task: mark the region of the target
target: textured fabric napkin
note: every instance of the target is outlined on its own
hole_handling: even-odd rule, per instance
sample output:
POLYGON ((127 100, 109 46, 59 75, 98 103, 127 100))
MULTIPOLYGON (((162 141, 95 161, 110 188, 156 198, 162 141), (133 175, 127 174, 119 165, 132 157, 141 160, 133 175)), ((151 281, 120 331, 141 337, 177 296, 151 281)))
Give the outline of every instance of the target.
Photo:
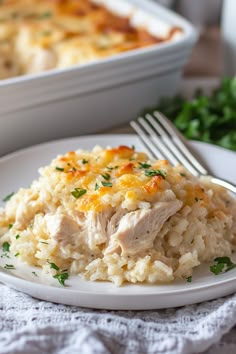
POLYGON ((111 311, 84 309, 72 306, 67 306, 41 301, 24 294, 0 284, 0 354, 72 354, 76 353, 83 354, 157 354, 161 353, 176 354, 187 354, 203 352, 209 354, 236 354, 236 329, 231 329, 236 323, 236 295, 196 305, 187 306, 182 308, 153 311, 111 311))

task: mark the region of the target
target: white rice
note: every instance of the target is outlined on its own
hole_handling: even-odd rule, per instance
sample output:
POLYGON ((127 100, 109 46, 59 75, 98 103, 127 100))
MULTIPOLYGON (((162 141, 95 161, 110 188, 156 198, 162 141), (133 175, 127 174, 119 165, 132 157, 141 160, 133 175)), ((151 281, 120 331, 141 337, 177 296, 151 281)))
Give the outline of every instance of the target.
POLYGON ((61 271, 67 269, 70 274, 78 274, 91 281, 103 280, 112 282, 119 286, 125 282, 135 283, 140 282, 155 283, 170 282, 177 278, 186 278, 192 275, 193 268, 203 263, 211 261, 218 256, 229 256, 235 250, 236 240, 236 201, 222 188, 213 184, 206 178, 197 179, 180 166, 173 168, 165 161, 150 162, 145 154, 136 152, 131 149, 116 149, 117 153, 111 154, 109 149, 95 148, 91 151, 79 151, 56 157, 50 165, 40 169, 40 177, 27 189, 20 189, 6 204, 5 208, 0 210, 0 243, 9 242, 12 256, 16 255, 22 262, 43 268, 45 272, 55 275, 58 271, 50 267, 53 262, 61 271), (47 222, 47 215, 66 215, 84 224, 91 209, 97 213, 104 212, 108 222, 111 215, 120 210, 125 214, 140 209, 149 210, 157 202, 177 200, 182 201, 182 208, 165 221, 161 229, 157 234, 151 247, 135 254, 123 253, 120 248, 111 254, 107 253, 109 238, 101 242, 99 236, 90 238, 84 232, 68 235, 62 240, 54 237, 50 234, 47 222), (155 177, 147 177, 138 166, 137 162, 152 164, 152 168, 161 169, 166 173, 166 179, 159 179, 157 190, 153 190, 155 177), (86 188, 87 193, 76 200, 71 193, 76 188, 86 188), (105 179, 101 175, 109 172, 112 187, 103 188, 101 184, 105 179), (68 165, 76 165, 76 172, 64 172, 68 165), (95 182, 101 187, 95 192, 95 182), (114 170, 108 170, 106 166, 113 166, 114 170), (133 164, 131 171, 129 163, 133 164), (152 188, 150 193, 148 188, 152 188))

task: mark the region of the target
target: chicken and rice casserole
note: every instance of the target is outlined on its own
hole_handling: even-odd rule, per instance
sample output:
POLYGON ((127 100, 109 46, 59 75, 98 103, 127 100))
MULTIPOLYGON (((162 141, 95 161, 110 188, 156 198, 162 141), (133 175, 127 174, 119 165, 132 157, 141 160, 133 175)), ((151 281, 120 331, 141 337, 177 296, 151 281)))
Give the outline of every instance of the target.
POLYGON ((73 65, 81 65, 127 51, 146 47, 171 40, 177 35, 182 33, 181 29, 175 26, 159 25, 159 35, 153 35, 143 26, 134 26, 129 16, 121 16, 105 6, 106 1, 98 0, 0 0, 0 80, 21 75, 41 72, 46 70, 67 68, 73 65))
POLYGON ((11 254, 23 262, 39 267, 53 276, 60 270, 79 275, 90 281, 110 281, 119 286, 125 282, 135 283, 140 282, 154 283, 163 282, 170 282, 177 278, 186 278, 191 276, 194 268, 200 264, 211 261, 217 256, 229 256, 236 248, 236 201, 221 187, 214 185, 206 178, 196 178, 181 166, 172 167, 166 160, 150 160, 146 154, 126 146, 120 146, 115 148, 106 148, 96 147, 91 151, 78 150, 69 152, 54 159, 50 165, 39 169, 40 176, 29 188, 21 189, 13 195, 0 212, 0 244, 9 243, 11 254))

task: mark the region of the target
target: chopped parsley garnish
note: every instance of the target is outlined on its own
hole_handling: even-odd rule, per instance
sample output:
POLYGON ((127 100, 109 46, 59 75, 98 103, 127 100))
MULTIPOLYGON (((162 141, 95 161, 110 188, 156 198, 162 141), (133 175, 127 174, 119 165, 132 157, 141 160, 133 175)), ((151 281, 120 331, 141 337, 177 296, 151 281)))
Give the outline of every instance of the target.
POLYGON ((59 171, 63 172, 64 170, 64 168, 57 167, 55 168, 58 172, 59 171))
POLYGON ((48 242, 40 241, 40 243, 48 245, 48 242))
POLYGON ((14 255, 15 257, 19 256, 19 252, 14 255))
POLYGON ((197 202, 202 200, 202 198, 197 198, 196 196, 195 201, 197 202))
POLYGON ((152 166, 150 164, 138 162, 140 170, 141 169, 148 169, 152 166))
POLYGON ((34 271, 33 270, 32 274, 37 277, 38 276, 36 272, 34 271))
POLYGON ((79 188, 75 188, 74 191, 71 192, 72 195, 77 199, 81 197, 82 196, 87 193, 87 190, 85 189, 79 188))
POLYGON ((83 159, 82 162, 82 164, 87 164, 89 161, 85 159, 83 159))
POLYGON ((110 182, 101 182, 104 187, 112 187, 112 183, 110 182))
POLYGON ((54 269, 58 271, 59 269, 59 267, 54 263, 47 261, 49 264, 51 269, 54 269))
POLYGON ((10 230, 13 226, 13 224, 9 224, 8 227, 10 230))
POLYGON ((58 273, 52 277, 56 279, 57 279, 60 284, 64 286, 65 286, 65 279, 66 281, 69 277, 69 273, 65 272, 61 272, 63 273, 58 273))
POLYGON ((131 148, 133 150, 135 150, 135 145, 132 145, 131 148))
POLYGON ((160 169, 157 170, 153 169, 148 169, 150 170, 145 170, 145 176, 149 177, 156 176, 160 175, 164 180, 166 177, 166 172, 160 169))
POLYGON ((108 179, 109 181, 111 177, 110 174, 106 173, 105 174, 101 174, 101 175, 104 179, 108 181, 108 179))
POLYGON ((3 201, 4 202, 6 202, 10 200, 15 193, 13 192, 11 193, 4 198, 3 201))
POLYGON ((8 242, 4 242, 2 246, 2 250, 5 252, 9 252, 10 250, 10 244, 8 242))
POLYGON ((97 182, 95 185, 94 191, 95 190, 96 191, 100 188, 97 182))
POLYGON ((186 278, 187 283, 188 282, 192 282, 192 276, 190 276, 186 278))
POLYGON ((66 281, 69 277, 69 274, 67 269, 60 271, 60 268, 54 263, 52 263, 48 261, 49 265, 50 263, 50 268, 54 269, 58 272, 52 277, 56 279, 57 279, 60 284, 64 286, 65 286, 65 279, 66 281))
POLYGON ((70 172, 74 171, 75 173, 76 169, 77 168, 73 167, 71 169, 66 172, 70 172))
POLYGON ((185 173, 181 173, 179 174, 183 177, 186 177, 186 174, 185 173))
POLYGON ((20 237, 20 235, 18 234, 14 237, 17 239, 21 238, 20 237))
POLYGON ((236 151, 236 116, 235 112, 236 82, 236 77, 224 77, 221 81, 220 85, 209 95, 206 95, 202 90, 196 90, 192 98, 187 100, 186 97, 178 95, 162 99, 156 106, 146 110, 144 112, 140 112, 141 116, 147 113, 157 110, 161 112, 169 118, 187 139, 198 140, 208 143, 215 144, 236 151))
POLYGON ((236 266, 236 264, 232 262, 230 258, 226 256, 224 257, 218 257, 214 259, 215 264, 211 266, 210 267, 210 271, 216 275, 227 272, 235 268, 236 266))
POLYGON ((10 250, 10 244, 8 242, 4 242, 2 245, 2 249, 3 253, 2 252, 1 258, 10 258, 9 254, 10 250))
POLYGON ((15 269, 15 266, 10 264, 5 264, 4 268, 6 269, 13 270, 15 269))
POLYGON ((106 168, 110 171, 112 171, 114 169, 118 169, 118 168, 117 164, 116 166, 112 167, 107 166, 106 168))
POLYGON ((217 263, 217 264, 210 266, 210 271, 216 275, 217 275, 221 273, 222 273, 223 269, 225 266, 225 264, 223 263, 217 263))

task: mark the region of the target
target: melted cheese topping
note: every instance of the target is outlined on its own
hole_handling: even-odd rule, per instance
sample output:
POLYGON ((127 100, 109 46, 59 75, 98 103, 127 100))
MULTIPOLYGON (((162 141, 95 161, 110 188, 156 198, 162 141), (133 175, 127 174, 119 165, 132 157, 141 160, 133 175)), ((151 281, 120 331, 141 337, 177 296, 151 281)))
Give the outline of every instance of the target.
POLYGON ((152 35, 144 28, 137 28, 132 26, 129 17, 122 17, 113 13, 102 5, 88 0, 1 0, 0 5, 0 79, 57 68, 64 68, 73 65, 86 63, 112 55, 130 50, 149 46, 172 39, 176 33, 180 33, 181 29, 174 27, 170 28, 166 35, 158 37, 152 35))
MULTIPOLYGON (((58 156, 50 165, 40 170, 42 180, 38 182, 41 183, 47 179, 53 181, 56 186, 51 186, 53 191, 56 187, 60 200, 60 204, 64 200, 64 207, 82 212, 93 210, 98 212, 112 207, 119 208, 121 205, 130 210, 134 210, 140 207, 140 203, 147 203, 146 207, 150 207, 152 203, 161 198, 167 199, 172 198, 172 195, 165 195, 165 191, 172 189, 177 195, 183 192, 178 190, 178 185, 182 182, 183 178, 180 168, 174 168, 165 160, 160 160, 150 161, 145 153, 136 151, 128 146, 121 146, 114 148, 101 149, 99 146, 90 152, 81 150, 68 152, 66 155, 58 156)), ((207 195, 200 184, 196 184, 193 190, 192 182, 184 187, 184 197, 186 204, 190 205, 196 203, 196 198, 202 203, 207 202, 207 195)))
MULTIPOLYGON (((150 177, 145 176, 144 171, 140 169, 139 163, 147 160, 147 156, 143 153, 136 153, 132 148, 125 146, 118 146, 120 147, 109 149, 103 149, 97 148, 91 152, 79 151, 76 152, 72 151, 63 156, 60 156, 52 162, 52 164, 41 171, 43 178, 54 174, 58 178, 58 182, 64 186, 71 187, 67 191, 70 195, 68 201, 69 205, 72 202, 76 204, 76 209, 80 211, 86 211, 93 210, 100 211, 108 207, 113 196, 117 196, 116 200, 120 203, 127 198, 132 200, 139 199, 138 194, 145 194, 150 182, 150 177)), ((149 193, 153 193, 157 190, 154 188, 150 188, 149 193)), ((167 164, 164 160, 159 163, 159 166, 167 164)), ((163 179, 159 175, 160 181, 163 179)))

